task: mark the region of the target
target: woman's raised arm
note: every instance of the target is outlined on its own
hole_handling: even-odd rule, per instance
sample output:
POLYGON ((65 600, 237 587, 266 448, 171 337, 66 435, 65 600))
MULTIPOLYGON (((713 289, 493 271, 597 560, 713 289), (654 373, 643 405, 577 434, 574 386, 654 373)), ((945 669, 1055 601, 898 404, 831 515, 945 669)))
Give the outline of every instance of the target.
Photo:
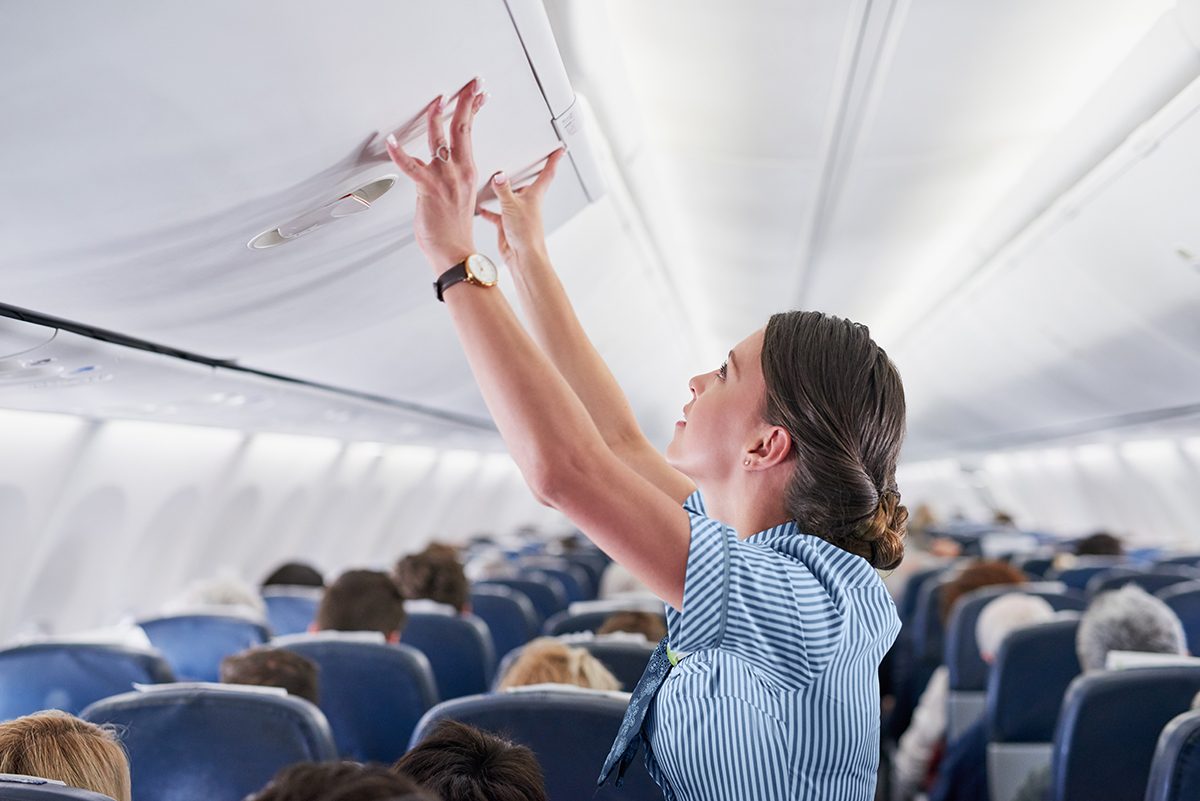
MULTIPOLYGON (((513 457, 533 492, 545 503, 563 512, 609 555, 630 570, 667 602, 680 609, 691 528, 688 516, 677 501, 614 455, 578 396, 520 324, 500 289, 461 282, 447 288, 443 298, 485 401, 513 457)), ((472 224, 476 206, 476 175, 471 149, 471 121, 484 102, 473 81, 460 92, 448 144, 443 133, 440 101, 431 105, 429 115, 430 152, 437 155, 428 165, 405 153, 391 136, 387 147, 394 162, 417 186, 417 202, 414 232, 437 277, 475 252, 472 224)))
POLYGON ((502 206, 500 215, 480 208, 479 213, 497 227, 500 250, 513 275, 521 305, 526 311, 534 338, 583 403, 608 447, 626 464, 678 502, 696 490, 692 480, 669 465, 644 435, 620 386, 586 334, 548 257, 541 211, 542 200, 564 152, 560 149, 551 154, 543 171, 532 185, 514 191, 502 172, 492 178, 492 186, 502 206))

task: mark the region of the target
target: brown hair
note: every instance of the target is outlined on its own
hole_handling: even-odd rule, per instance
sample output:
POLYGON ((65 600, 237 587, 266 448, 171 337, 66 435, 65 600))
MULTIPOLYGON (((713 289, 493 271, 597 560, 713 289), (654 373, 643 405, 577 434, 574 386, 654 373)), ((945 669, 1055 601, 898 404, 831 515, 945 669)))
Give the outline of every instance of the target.
POLYGON ((256 647, 225 657, 220 664, 220 682, 235 684, 278 687, 285 689, 289 694, 303 698, 318 705, 318 666, 311 660, 297 653, 280 648, 256 647))
POLYGON ((648 641, 657 642, 667 635, 666 625, 661 615, 649 612, 629 611, 621 611, 610 615, 597 630, 598 635, 620 632, 642 634, 648 641))
POLYGON ((943 585, 940 590, 940 614, 943 624, 947 623, 955 602, 966 593, 988 586, 1021 584, 1026 582, 1027 578, 1023 572, 1003 561, 979 561, 965 568, 956 576, 943 585))
POLYGON ((393 575, 396 582, 406 598, 423 598, 450 605, 461 612, 468 607, 470 596, 470 586, 455 548, 438 543, 432 543, 421 552, 403 557, 396 564, 393 575))
POLYGON ((108 795, 117 801, 131 801, 130 771, 125 751, 111 729, 99 726, 57 710, 48 710, 0 724, 0 773, 33 776, 61 781, 70 786, 108 795))
POLYGON ((604 690, 622 690, 622 685, 603 664, 583 648, 569 646, 553 638, 541 637, 528 643, 507 671, 498 686, 499 691, 514 687, 545 683, 568 684, 589 689, 604 690))
POLYGON ((361 764, 348 762, 300 763, 289 766, 280 771, 264 789, 249 797, 246 801, 438 801, 410 778, 397 773, 380 764, 361 764))
POLYGON ((305 563, 297 562, 288 562, 279 566, 263 580, 262 587, 278 585, 285 586, 301 586, 324 587, 325 583, 322 574, 315 568, 305 563))
POLYGON ((404 607, 402 594, 393 581, 385 573, 367 570, 351 570, 344 573, 326 589, 315 618, 316 627, 320 630, 361 631, 378 631, 388 637, 402 629, 407 617, 404 607))
POLYGON ((804 532, 816 535, 882 569, 896 568, 903 559, 907 509, 901 504, 894 473, 905 431, 905 397, 899 373, 884 351, 872 339, 866 326, 820 312, 796 311, 772 315, 766 327, 761 358, 766 390, 765 421, 788 430, 797 462, 784 497, 788 514, 804 532))
POLYGON ((471 726, 452 720, 441 720, 428 736, 395 763, 394 770, 410 776, 429 790, 439 794, 444 801, 548 801, 542 771, 532 750, 505 740, 471 726))
POLYGON ((1099 531, 1081 539, 1075 545, 1074 551, 1075 555, 1104 556, 1118 556, 1123 555, 1123 547, 1121 541, 1113 535, 1104 531, 1099 531))

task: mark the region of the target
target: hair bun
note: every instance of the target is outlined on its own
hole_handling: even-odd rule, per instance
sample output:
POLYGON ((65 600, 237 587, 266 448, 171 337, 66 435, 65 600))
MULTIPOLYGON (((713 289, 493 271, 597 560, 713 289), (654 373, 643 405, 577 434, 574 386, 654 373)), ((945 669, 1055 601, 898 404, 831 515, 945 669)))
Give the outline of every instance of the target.
POLYGON ((866 525, 861 538, 869 543, 871 553, 870 562, 874 568, 886 570, 893 569, 899 565, 904 555, 904 539, 909 515, 906 507, 900 503, 900 494, 890 489, 880 493, 877 509, 866 525))

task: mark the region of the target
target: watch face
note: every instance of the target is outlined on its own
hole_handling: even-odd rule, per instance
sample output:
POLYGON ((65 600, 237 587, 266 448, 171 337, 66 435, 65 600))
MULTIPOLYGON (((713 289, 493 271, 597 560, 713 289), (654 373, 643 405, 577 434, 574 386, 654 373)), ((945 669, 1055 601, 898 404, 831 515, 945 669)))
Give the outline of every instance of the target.
POLYGON ((485 285, 492 285, 496 283, 498 278, 498 272, 496 267, 492 261, 485 256, 478 254, 472 254, 466 261, 466 267, 469 275, 479 282, 485 285))

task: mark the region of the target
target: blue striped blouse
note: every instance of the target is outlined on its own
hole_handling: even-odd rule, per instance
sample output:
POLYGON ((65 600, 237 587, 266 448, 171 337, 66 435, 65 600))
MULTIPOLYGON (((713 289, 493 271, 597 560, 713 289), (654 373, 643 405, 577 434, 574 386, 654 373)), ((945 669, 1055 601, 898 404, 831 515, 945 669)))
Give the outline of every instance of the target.
POLYGON ((682 613, 667 607, 669 642, 674 652, 687 652, 667 678, 648 715, 646 731, 653 757, 647 762, 667 801, 747 801, 751 799, 819 799, 823 801, 870 801, 874 796, 879 747, 880 703, 877 668, 901 627, 895 606, 876 571, 865 560, 786 523, 739 541, 733 529, 706 516, 699 492, 683 503, 692 520, 682 613))

